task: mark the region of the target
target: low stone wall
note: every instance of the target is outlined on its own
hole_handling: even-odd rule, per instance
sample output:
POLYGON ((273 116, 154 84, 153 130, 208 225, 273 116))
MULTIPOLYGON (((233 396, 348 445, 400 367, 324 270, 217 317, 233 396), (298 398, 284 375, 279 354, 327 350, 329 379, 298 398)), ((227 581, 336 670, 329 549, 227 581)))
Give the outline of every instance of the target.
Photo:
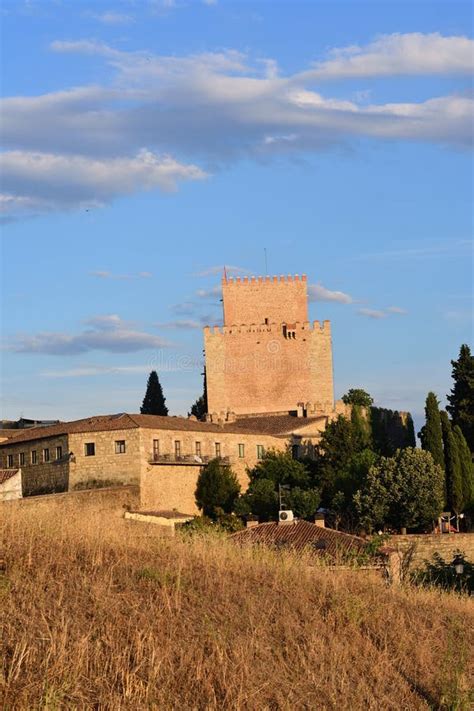
POLYGON ((44 510, 51 513, 55 511, 78 513, 112 513, 118 516, 123 516, 125 508, 135 509, 139 507, 139 487, 134 485, 109 488, 97 489, 29 497, 12 501, 0 502, 0 512, 2 507, 12 507, 23 508, 32 507, 36 510, 44 510))
POLYGON ((396 548, 402 552, 407 552, 413 548, 413 563, 416 564, 431 559, 434 553, 438 553, 444 560, 448 561, 452 560, 457 551, 461 551, 469 561, 474 562, 474 533, 452 533, 448 534, 427 534, 397 535, 391 536, 389 541, 387 541, 387 545, 396 548))
POLYGON ((160 464, 147 467, 142 473, 141 484, 140 508, 145 511, 174 510, 187 514, 194 515, 199 514, 194 497, 197 481, 201 467, 197 465, 184 465, 160 464))

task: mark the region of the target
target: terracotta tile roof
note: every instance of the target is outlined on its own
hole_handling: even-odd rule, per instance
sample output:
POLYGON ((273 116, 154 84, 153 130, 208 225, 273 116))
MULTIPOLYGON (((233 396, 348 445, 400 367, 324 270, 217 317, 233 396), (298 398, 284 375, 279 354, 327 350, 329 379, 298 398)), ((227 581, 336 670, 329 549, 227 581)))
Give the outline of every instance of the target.
POLYGON ((20 434, 22 434, 24 430, 16 429, 0 429, 0 440, 3 439, 11 439, 16 437, 20 434))
MULTIPOLYGON (((30 441, 64 435, 71 433, 77 433, 93 431, 104 431, 120 429, 130 429, 138 427, 128 414, 122 413, 118 415, 112 415, 96 416, 68 422, 62 422, 55 425, 51 425, 43 427, 37 427, 19 431, 21 432, 18 436, 14 438, 14 443, 26 441, 30 441)), ((2 442, 0 447, 8 446, 8 442, 2 442)))
MULTIPOLYGON (((18 430, 19 434, 14 438, 14 443, 31 441, 75 433, 80 433, 134 429, 140 427, 152 429, 223 433, 273 434, 268 427, 267 420, 272 418, 253 418, 232 423, 217 424, 193 420, 183 417, 118 413, 120 414, 95 416, 78 420, 23 430, 18 430)), ((13 443, 5 441, 0 443, 0 448, 13 443)), ((280 427, 276 426, 275 431, 279 431, 280 427)))
POLYGON ((291 523, 280 524, 276 522, 263 523, 232 534, 231 538, 237 543, 245 545, 263 545, 279 548, 283 547, 298 551, 308 550, 321 555, 328 555, 334 558, 353 553, 362 553, 367 546, 365 539, 328 528, 324 528, 303 520, 297 520, 291 523))
POLYGON ((18 473, 19 469, 0 469, 0 485, 18 473))

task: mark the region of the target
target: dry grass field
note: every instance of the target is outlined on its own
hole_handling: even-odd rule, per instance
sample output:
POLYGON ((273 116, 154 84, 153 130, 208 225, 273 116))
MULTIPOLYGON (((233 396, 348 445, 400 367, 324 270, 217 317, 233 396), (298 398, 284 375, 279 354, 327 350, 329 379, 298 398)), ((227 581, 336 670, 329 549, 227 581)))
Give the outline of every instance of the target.
POLYGON ((129 524, 114 516, 76 515, 2 505, 0 509, 0 545, 7 563, 6 573, 0 573, 1 656, 0 679, 0 708, 7 710, 66 709, 127 710, 222 709, 263 710, 267 709, 358 710, 470 709, 471 703, 474 613, 472 600, 445 593, 409 588, 387 589, 378 577, 351 571, 336 573, 322 568, 310 569, 306 560, 260 551, 240 550, 225 540, 206 538, 189 540, 158 537, 156 528, 129 524))

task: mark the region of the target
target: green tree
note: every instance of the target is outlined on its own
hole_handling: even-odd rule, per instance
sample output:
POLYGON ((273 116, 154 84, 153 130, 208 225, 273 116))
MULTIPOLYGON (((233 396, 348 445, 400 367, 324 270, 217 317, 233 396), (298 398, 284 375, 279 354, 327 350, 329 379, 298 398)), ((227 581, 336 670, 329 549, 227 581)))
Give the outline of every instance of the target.
POLYGON ((251 513, 259 517, 263 521, 276 519, 279 507, 279 487, 284 485, 284 505, 292 509, 296 517, 307 518, 313 517, 319 507, 320 499, 320 492, 312 485, 309 471, 306 463, 294 459, 289 452, 280 452, 269 450, 253 469, 248 470, 250 481, 248 489, 239 499, 234 510, 240 515, 251 513))
POLYGON ((253 468, 248 471, 249 477, 251 481, 259 479, 267 479, 273 481, 275 490, 278 490, 278 485, 282 484, 291 488, 296 487, 304 488, 309 488, 311 482, 308 470, 306 464, 293 458, 290 452, 282 452, 269 450, 259 462, 253 468))
POLYGON ((346 404, 356 405, 369 409, 373 404, 373 398, 365 390, 358 388, 351 388, 346 394, 342 396, 342 401, 346 404))
POLYGON ((412 447, 412 448, 416 447, 416 439, 414 425, 412 417, 409 412, 406 417, 405 426, 405 438, 404 447, 412 447))
POLYGON ((275 482, 271 479, 260 478, 251 481, 247 490, 236 502, 234 509, 235 513, 242 516, 250 513, 258 517, 260 521, 276 520, 278 514, 279 500, 278 494, 275 486, 275 482))
POLYGON ((472 458, 468 445, 460 427, 457 424, 453 429, 453 433, 456 439, 460 463, 462 484, 462 492, 464 509, 468 508, 474 504, 474 472, 472 458))
POLYGON ((468 345, 463 344, 460 349, 459 357, 457 361, 451 361, 452 367, 453 388, 447 398, 449 402, 447 409, 451 416, 453 425, 460 427, 469 447, 472 453, 474 450, 474 358, 468 345))
POLYGON ((193 415, 199 420, 203 420, 208 411, 207 394, 207 385, 206 370, 204 367, 203 378, 203 393, 195 402, 192 406, 190 411, 187 416, 193 415))
POLYGON ((351 411, 352 435, 355 450, 358 451, 369 448, 372 440, 370 423, 367 417, 363 415, 360 405, 354 404, 351 411))
POLYGON ((311 489, 305 490, 299 487, 295 487, 288 493, 288 501, 291 509, 297 518, 308 519, 312 519, 317 511, 321 500, 320 494, 317 489, 311 489))
POLYGON ((440 415, 442 430, 444 452, 445 470, 446 502, 449 510, 459 513, 463 510, 463 496, 461 466, 457 440, 453 433, 447 412, 443 410, 440 415))
POLYGON ((398 528, 402 527, 424 529, 435 519, 443 509, 444 497, 444 476, 442 468, 434 462, 431 453, 413 448, 406 448, 397 451, 394 457, 390 458, 383 457, 370 468, 364 487, 355 494, 354 501, 361 525, 370 531, 379 526, 390 525, 398 528))
POLYGON ((425 410, 426 423, 422 428, 419 434, 421 441, 421 445, 424 450, 430 452, 435 463, 444 468, 443 442, 439 406, 438 400, 436 396, 433 392, 429 392, 426 399, 425 410))
POLYGON ((165 400, 157 372, 154 369, 150 374, 148 378, 146 393, 140 410, 141 414, 156 415, 164 416, 168 415, 168 409, 165 404, 166 400, 165 400))
POLYGON ((341 482, 346 480, 352 459, 363 446, 359 436, 352 422, 341 414, 338 418, 328 423, 321 436, 316 461, 309 465, 312 473, 313 485, 321 489, 322 502, 324 506, 330 506, 332 498, 336 492, 342 487, 341 482))
POLYGON ((212 518, 216 518, 222 510, 225 513, 231 513, 235 502, 239 495, 240 491, 240 485, 235 474, 229 466, 222 464, 220 459, 214 459, 201 469, 197 482, 195 497, 198 508, 203 511, 203 514, 212 518))

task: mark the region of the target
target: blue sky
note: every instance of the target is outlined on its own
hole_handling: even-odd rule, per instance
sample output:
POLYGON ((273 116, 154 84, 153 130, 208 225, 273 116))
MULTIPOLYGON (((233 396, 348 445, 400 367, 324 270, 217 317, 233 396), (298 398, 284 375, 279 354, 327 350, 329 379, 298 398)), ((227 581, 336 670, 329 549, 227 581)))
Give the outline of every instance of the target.
POLYGON ((172 414, 185 414, 202 389, 202 323, 219 323, 221 310, 217 293, 223 264, 236 273, 264 274, 266 248, 269 274, 307 273, 310 286, 312 318, 332 320, 336 394, 339 398, 350 387, 365 387, 382 406, 413 411, 418 425, 427 391, 434 390, 442 400, 450 387, 450 362, 463 342, 472 343, 472 15, 468 2, 232 2, 219 1, 18 2, 2 4, 2 290, 2 417, 55 417, 69 419, 100 413, 139 410, 149 369, 157 368, 172 414))

